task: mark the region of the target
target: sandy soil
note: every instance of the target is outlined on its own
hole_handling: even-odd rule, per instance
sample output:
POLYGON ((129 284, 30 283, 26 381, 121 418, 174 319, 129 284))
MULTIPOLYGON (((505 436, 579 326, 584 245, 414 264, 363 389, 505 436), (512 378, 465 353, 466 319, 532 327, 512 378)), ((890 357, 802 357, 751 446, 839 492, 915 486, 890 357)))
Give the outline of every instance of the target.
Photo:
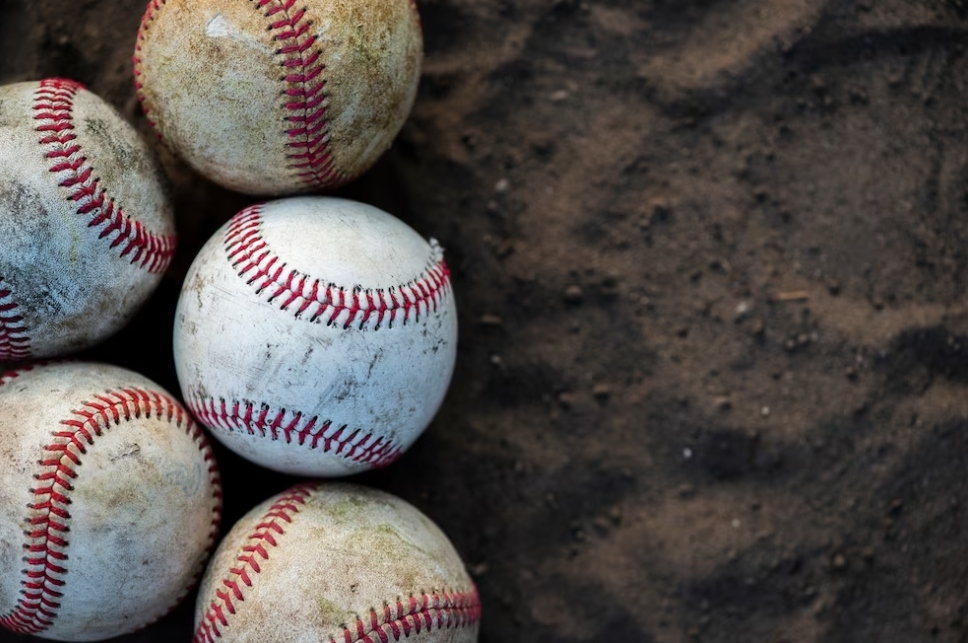
MULTIPOLYGON (((362 480, 406 497, 439 522, 465 557, 485 601, 482 642, 802 643, 968 641, 968 361, 968 255, 967 2, 955 0, 421 0, 428 56, 418 104, 398 143, 378 167, 342 193, 382 206, 447 246, 463 323, 458 372, 445 408, 427 434, 400 463, 362 480)), ((148 133, 132 89, 130 56, 145 0, 0 0, 0 83, 64 74, 88 84, 148 133)), ((176 189, 182 246, 160 292, 130 328, 89 356, 129 366, 176 390, 170 345, 172 314, 183 274, 203 240, 248 201, 194 177, 159 147, 176 189)), ((292 481, 251 468, 221 450, 227 488, 227 522, 292 481)), ((190 604, 125 643, 188 640, 192 629, 190 604)))

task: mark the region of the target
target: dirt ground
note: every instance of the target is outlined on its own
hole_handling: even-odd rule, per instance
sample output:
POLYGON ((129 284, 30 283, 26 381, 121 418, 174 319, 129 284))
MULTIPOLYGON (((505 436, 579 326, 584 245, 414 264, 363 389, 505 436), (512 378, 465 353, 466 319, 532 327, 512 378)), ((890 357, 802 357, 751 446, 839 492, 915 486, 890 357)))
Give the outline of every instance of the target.
MULTIPOLYGON (((413 501, 449 533, 480 587, 484 608, 481 642, 804 643, 968 641, 968 233, 968 1, 951 0, 421 0, 427 55, 419 101, 397 144, 377 168, 341 193, 381 206, 447 247, 461 314, 460 362, 450 395, 432 428, 398 464, 360 479, 413 501)), ((145 0, 0 0, 0 83, 59 75, 85 82, 148 134, 134 94, 130 59, 145 0)), ((180 251, 157 296, 130 327, 88 356, 132 367, 177 391, 170 346, 173 310, 186 269, 203 241, 248 201, 196 178, 158 145, 176 191, 181 239, 180 251)), ((226 523, 293 481, 251 467, 220 449, 226 487, 226 523)), ((191 600, 167 620, 123 642, 189 641, 191 600)), ((3 633, 3 643, 30 639, 3 633)))

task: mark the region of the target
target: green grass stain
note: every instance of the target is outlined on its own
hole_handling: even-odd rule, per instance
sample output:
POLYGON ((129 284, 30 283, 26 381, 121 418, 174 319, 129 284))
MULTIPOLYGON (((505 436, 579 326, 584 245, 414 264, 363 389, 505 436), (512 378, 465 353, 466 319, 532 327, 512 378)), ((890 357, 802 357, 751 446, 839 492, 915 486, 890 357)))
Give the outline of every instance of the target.
POLYGON ((350 497, 340 501, 328 507, 328 511, 333 518, 340 520, 344 520, 356 515, 362 510, 366 508, 367 504, 364 500, 350 497))
POLYGON ((324 627, 329 627, 335 629, 348 621, 350 614, 345 610, 334 603, 322 597, 316 597, 316 602, 321 625, 324 627))

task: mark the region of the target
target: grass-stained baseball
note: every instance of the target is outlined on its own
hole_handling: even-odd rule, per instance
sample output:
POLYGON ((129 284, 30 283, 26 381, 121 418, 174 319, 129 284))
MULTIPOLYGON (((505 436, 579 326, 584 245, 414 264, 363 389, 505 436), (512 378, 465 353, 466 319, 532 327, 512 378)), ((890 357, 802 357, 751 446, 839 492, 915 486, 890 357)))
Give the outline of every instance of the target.
POLYGON ((134 55, 137 90, 148 118, 162 138, 197 171, 224 187, 245 193, 274 195, 313 192, 343 184, 368 169, 389 146, 409 114, 415 98, 421 67, 423 44, 419 17, 413 0, 151 0, 143 21, 134 55))
POLYGON ((261 643, 273 641, 292 643, 346 642, 373 643, 404 640, 427 643, 476 643, 482 606, 476 588, 451 542, 433 522, 408 503, 384 492, 347 484, 323 483, 298 485, 256 506, 233 527, 217 550, 203 580, 196 606, 194 643, 261 643))
POLYGON ((221 485, 213 454, 200 428, 177 402, 150 380, 119 367, 87 363, 64 363, 29 367, 0 376, 0 433, 5 437, 0 474, 0 625, 16 632, 65 641, 98 641, 132 632, 164 616, 186 596, 199 577, 217 535, 221 505, 221 485))

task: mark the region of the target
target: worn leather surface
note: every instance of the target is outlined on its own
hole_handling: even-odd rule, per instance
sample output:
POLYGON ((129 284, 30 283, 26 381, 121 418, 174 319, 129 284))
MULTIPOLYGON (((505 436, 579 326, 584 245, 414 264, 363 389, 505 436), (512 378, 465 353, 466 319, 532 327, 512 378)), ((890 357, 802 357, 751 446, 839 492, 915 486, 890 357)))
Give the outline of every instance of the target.
POLYGON ((403 222, 372 206, 333 197, 298 197, 273 202, 244 211, 215 234, 196 257, 183 286, 175 318, 174 358, 184 399, 219 440, 244 457, 278 471, 311 476, 347 475, 390 463, 419 437, 436 413, 446 393, 456 361, 457 322, 453 291, 443 267, 443 250, 425 240, 403 222))
POLYGON ((94 641, 132 632, 162 617, 186 596, 203 569, 217 532, 221 493, 209 448, 197 427, 193 428, 186 411, 149 379, 118 367, 82 362, 41 366, 0 378, 0 432, 4 443, 0 455, 0 567, 0 620, 14 615, 13 625, 55 640, 94 641))
POLYGON ((315 191, 338 185, 368 169, 389 146, 408 116, 415 98, 422 57, 422 39, 418 14, 409 0, 309 0, 299 3, 283 0, 239 2, 235 0, 168 0, 151 3, 144 20, 135 57, 140 91, 149 118, 169 145, 197 171, 227 188, 250 194, 282 194, 315 191))
POLYGON ((0 362, 65 355, 94 345, 122 328, 157 287, 174 251, 174 213, 164 178, 147 145, 114 108, 84 88, 51 104, 38 81, 0 86, 0 292, 10 293, 0 299, 0 362), (84 211, 94 198, 102 198, 104 205, 84 211), (110 206, 113 216, 92 226, 110 206), (55 136, 67 142, 41 142, 55 136), (146 234, 153 238, 150 244, 142 243, 146 234))
POLYGON ((213 606, 221 609, 227 623, 214 619, 222 643, 235 643, 344 641, 349 631, 352 641, 383 640, 378 631, 393 640, 392 627, 405 627, 413 596, 417 604, 440 605, 443 609, 415 610, 424 614, 420 631, 398 638, 423 643, 476 643, 479 629, 473 607, 477 591, 449 540, 432 521, 409 504, 390 494, 356 485, 332 482, 305 486, 302 494, 293 494, 293 489, 271 498, 252 509, 228 532, 215 555, 202 583, 196 607, 196 642, 209 640, 199 635, 201 623, 212 623, 213 606), (425 618, 433 617, 429 628, 425 618))

